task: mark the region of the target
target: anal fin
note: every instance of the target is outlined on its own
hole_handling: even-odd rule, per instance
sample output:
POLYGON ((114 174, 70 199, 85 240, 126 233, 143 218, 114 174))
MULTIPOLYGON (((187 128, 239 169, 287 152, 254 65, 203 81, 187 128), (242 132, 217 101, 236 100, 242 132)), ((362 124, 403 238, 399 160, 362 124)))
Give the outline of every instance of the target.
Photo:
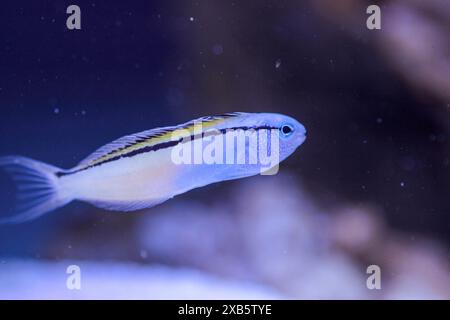
POLYGON ((162 203, 169 199, 169 198, 152 199, 148 200, 128 201, 113 201, 91 200, 84 200, 86 201, 99 208, 100 208, 112 211, 120 211, 127 212, 134 211, 155 206, 162 203))

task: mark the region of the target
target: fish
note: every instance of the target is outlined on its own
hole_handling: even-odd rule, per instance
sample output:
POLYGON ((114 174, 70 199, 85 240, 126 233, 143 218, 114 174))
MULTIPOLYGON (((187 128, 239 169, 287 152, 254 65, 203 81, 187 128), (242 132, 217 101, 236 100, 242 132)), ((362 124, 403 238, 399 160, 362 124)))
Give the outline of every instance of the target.
POLYGON ((125 136, 101 147, 70 169, 65 170, 46 163, 21 156, 0 156, 0 168, 9 174, 16 184, 18 204, 14 214, 0 218, 0 223, 20 223, 32 220, 76 200, 86 202, 103 209, 114 211, 128 212, 155 206, 167 200, 196 188, 223 181, 242 178, 270 172, 295 151, 306 140, 306 129, 300 122, 286 115, 275 113, 256 113, 233 112, 219 115, 202 117, 176 126, 161 127, 125 136))

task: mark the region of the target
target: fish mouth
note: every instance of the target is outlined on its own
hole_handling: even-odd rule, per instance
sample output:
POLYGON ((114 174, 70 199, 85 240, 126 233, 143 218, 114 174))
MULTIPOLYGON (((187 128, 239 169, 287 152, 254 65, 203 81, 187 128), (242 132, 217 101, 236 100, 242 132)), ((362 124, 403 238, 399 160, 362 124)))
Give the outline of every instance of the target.
POLYGON ((302 124, 298 123, 298 130, 301 136, 302 134, 305 138, 307 135, 307 129, 302 124))
POLYGON ((301 141, 302 139, 301 143, 305 140, 306 140, 307 135, 307 131, 305 127, 299 123, 298 128, 298 135, 300 139, 301 141))
POLYGON ((297 136, 297 147, 304 143, 304 141, 305 141, 307 137, 307 132, 305 128, 302 133, 301 131, 297 136))
POLYGON ((298 138, 299 142, 298 140, 299 145, 303 144, 305 142, 306 138, 306 134, 304 135, 299 136, 299 140, 298 138))

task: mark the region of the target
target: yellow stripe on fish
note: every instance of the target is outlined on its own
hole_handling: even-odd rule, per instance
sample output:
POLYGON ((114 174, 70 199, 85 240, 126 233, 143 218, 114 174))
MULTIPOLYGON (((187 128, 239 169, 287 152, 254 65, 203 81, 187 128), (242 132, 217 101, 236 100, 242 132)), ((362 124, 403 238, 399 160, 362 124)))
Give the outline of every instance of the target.
POLYGON ((156 145, 160 143, 171 141, 172 136, 176 130, 185 130, 192 134, 194 130, 195 125, 201 123, 202 127, 208 129, 229 118, 238 116, 239 112, 234 112, 216 116, 209 116, 190 121, 184 124, 177 126, 162 128, 158 128, 123 137, 101 148, 80 162, 80 164, 74 169, 78 171, 90 167, 100 164, 104 162, 127 154, 131 152, 156 145), (110 148, 111 144, 115 147, 110 148))

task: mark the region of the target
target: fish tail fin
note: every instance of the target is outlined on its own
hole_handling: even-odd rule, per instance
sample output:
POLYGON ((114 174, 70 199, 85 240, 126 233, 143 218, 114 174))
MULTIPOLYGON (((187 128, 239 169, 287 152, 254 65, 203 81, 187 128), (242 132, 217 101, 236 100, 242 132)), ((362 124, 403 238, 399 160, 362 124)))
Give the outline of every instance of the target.
POLYGON ((16 185, 17 193, 17 207, 13 216, 0 218, 0 224, 13 224, 20 223, 38 218, 42 215, 51 211, 68 203, 73 199, 61 188, 60 181, 56 173, 64 170, 42 162, 19 156, 6 156, 0 158, 0 168, 9 173, 16 185))

